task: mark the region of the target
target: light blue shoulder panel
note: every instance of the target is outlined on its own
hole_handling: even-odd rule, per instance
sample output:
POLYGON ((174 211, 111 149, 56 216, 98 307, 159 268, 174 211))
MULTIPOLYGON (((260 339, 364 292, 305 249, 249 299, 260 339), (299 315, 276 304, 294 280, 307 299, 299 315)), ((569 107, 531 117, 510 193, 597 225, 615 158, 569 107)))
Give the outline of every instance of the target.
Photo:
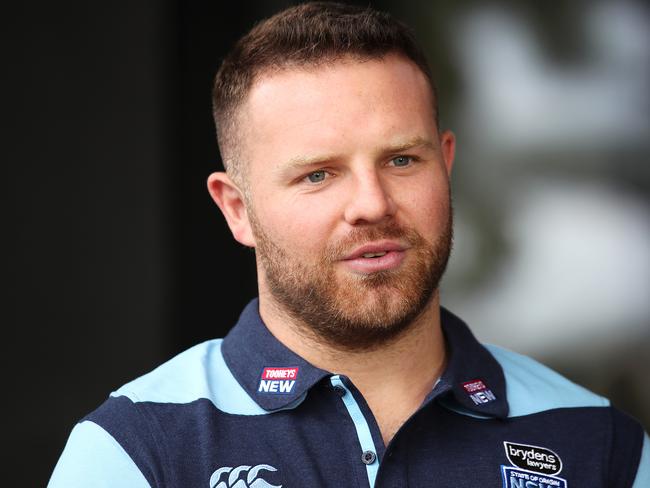
POLYGON ((572 382, 549 368, 530 358, 493 345, 484 345, 500 364, 505 374, 507 396, 510 409, 509 417, 515 417, 528 415, 548 410, 560 408, 591 407, 609 407, 609 401, 572 382))
POLYGON ((65 448, 55 468, 47 488, 114 488, 118 487, 141 488, 151 488, 142 473, 125 451, 114 438, 98 425, 90 421, 85 421, 76 425, 72 431, 65 448))
POLYGON ((260 415, 269 413, 258 405, 254 401, 239 384, 226 365, 221 352, 222 339, 215 339, 197 345, 181 353, 149 373, 142 376, 113 392, 110 396, 126 396, 134 402, 189 403, 201 398, 210 399, 218 409, 227 413, 243 415, 260 415))
POLYGON ((650 487, 650 439, 645 432, 642 453, 634 484, 633 484, 632 488, 645 488, 650 487))

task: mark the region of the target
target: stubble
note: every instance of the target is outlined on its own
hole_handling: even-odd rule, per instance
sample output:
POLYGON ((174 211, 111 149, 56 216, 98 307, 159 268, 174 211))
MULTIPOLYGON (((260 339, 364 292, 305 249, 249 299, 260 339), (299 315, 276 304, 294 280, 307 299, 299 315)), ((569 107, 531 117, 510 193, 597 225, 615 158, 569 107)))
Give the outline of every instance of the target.
POLYGON ((341 241, 327 247, 322 256, 311 262, 302 262, 274 242, 251 210, 249 215, 256 241, 256 251, 272 297, 281 310, 289 315, 302 332, 337 349, 353 351, 374 349, 396 339, 406 332, 431 301, 444 273, 451 250, 453 221, 450 204, 440 232, 434 242, 429 242, 413 229, 402 226, 392 220, 384 224, 356 228, 341 241), (338 273, 336 267, 341 265, 340 260, 355 248, 366 243, 386 239, 397 240, 408 245, 403 265, 395 269, 366 274, 338 273))

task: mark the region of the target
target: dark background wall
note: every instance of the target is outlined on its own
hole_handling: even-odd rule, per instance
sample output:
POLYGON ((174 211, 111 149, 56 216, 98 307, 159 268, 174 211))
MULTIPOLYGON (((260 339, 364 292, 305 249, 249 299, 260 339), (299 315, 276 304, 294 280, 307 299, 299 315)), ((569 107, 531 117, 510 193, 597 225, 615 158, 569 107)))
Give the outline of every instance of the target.
MULTIPOLYGON (((2 359, 5 430, 3 486, 44 486, 75 422, 102 402, 109 392, 194 343, 225 334, 256 289, 252 253, 235 244, 205 189, 206 176, 220 166, 210 111, 211 80, 222 57, 234 40, 257 20, 295 2, 272 1, 243 3, 152 1, 120 3, 78 2, 28 4, 4 14, 2 33, 4 52, 2 165, 8 224, 3 226, 3 241, 8 244, 2 321, 5 338, 2 359)), ((430 2, 394 5, 390 2, 374 2, 375 6, 393 11, 413 24, 422 36, 430 41, 430 2)), ((443 93, 457 94, 456 77, 442 59, 433 64, 440 66, 443 93)), ((443 53, 448 46, 431 43, 430 53, 443 53)), ((450 10, 449 2, 439 2, 439 13, 450 10)))
POLYGON ((4 17, 5 56, 5 111, 2 164, 9 177, 4 186, 11 210, 3 241, 10 243, 3 321, 5 333, 3 404, 6 422, 3 485, 44 486, 73 424, 103 401, 109 392, 196 341, 224 334, 255 289, 250 257, 232 244, 205 190, 205 179, 219 164, 210 119, 210 79, 220 57, 235 36, 248 26, 256 12, 219 7, 195 7, 184 3, 151 1, 119 3, 82 2, 29 4, 4 17))
POLYGON ((115 5, 93 2, 59 3, 24 4, 3 15, 5 104, 2 162, 12 216, 3 238, 10 243, 3 323, 8 340, 3 348, 5 445, 3 485, 44 486, 73 424, 121 382, 146 371, 174 351, 172 321, 179 313, 179 302, 174 297, 178 247, 176 237, 181 197, 174 185, 173 172, 178 160, 177 116, 179 76, 176 72, 179 53, 178 28, 172 21, 171 5, 156 2, 115 5))

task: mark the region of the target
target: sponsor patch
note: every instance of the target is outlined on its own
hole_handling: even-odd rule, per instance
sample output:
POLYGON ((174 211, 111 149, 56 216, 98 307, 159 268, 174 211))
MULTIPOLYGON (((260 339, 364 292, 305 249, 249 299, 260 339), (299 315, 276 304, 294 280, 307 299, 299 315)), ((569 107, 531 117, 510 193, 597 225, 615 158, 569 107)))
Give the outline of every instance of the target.
POLYGON ((462 383, 464 389, 475 404, 477 405, 484 404, 496 400, 495 396, 489 388, 484 384, 482 380, 478 379, 462 383))
POLYGON ((283 394, 287 394, 291 393, 297 379, 299 368, 297 367, 282 368, 274 367, 268 367, 263 370, 258 388, 258 392, 262 393, 283 394))
POLYGON ((554 475, 559 473, 562 469, 562 462, 559 456, 553 451, 549 449, 537 446, 508 442, 504 442, 504 446, 508 460, 512 465, 526 470, 548 475, 554 475))
POLYGON ((503 483, 503 488, 567 488, 567 484, 566 480, 558 477, 530 472, 515 468, 502 465, 501 468, 503 483))

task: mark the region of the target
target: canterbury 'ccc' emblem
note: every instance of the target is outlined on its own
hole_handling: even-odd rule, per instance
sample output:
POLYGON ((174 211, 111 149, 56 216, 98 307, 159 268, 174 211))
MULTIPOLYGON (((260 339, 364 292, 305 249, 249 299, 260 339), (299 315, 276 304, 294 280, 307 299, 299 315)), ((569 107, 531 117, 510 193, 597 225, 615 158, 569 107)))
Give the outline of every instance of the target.
POLYGON ((278 471, 271 465, 261 464, 253 467, 245 465, 234 467, 223 467, 216 470, 212 475, 210 479, 210 488, 282 488, 282 485, 273 485, 258 476, 260 471, 278 471), (244 473, 246 475, 244 480, 244 473))

